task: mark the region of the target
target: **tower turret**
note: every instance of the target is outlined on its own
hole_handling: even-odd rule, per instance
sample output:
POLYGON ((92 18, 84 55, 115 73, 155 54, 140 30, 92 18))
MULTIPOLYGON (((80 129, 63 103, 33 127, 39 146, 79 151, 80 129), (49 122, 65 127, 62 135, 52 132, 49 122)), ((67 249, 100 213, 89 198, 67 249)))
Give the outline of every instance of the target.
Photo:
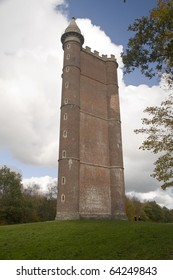
POLYGON ((79 167, 80 163, 79 154, 79 137, 80 115, 80 53, 84 39, 73 17, 61 38, 61 41, 63 45, 64 53, 63 74, 61 106, 61 114, 60 135, 59 158, 58 190, 57 219, 79 219, 79 167))
POLYGON ((61 41, 63 45, 63 47, 65 43, 70 40, 76 41, 80 43, 81 45, 82 46, 84 42, 84 38, 83 35, 82 35, 80 30, 76 23, 75 18, 73 17, 68 26, 65 30, 65 31, 61 37, 61 41))

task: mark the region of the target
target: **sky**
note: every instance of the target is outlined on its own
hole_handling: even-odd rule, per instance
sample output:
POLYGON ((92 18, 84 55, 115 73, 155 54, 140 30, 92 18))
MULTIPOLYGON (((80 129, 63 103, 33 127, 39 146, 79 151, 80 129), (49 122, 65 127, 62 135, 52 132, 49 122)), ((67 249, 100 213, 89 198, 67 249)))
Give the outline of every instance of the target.
POLYGON ((92 51, 96 50, 103 54, 115 54, 119 65, 118 72, 121 113, 126 195, 135 196, 142 200, 154 200, 162 206, 173 208, 173 189, 161 190, 159 182, 150 176, 154 168, 153 163, 156 158, 151 152, 139 150, 144 136, 135 134, 134 129, 141 127, 141 119, 144 115, 143 110, 148 106, 160 105, 161 101, 165 99, 167 94, 160 86, 160 82, 156 79, 150 80, 141 75, 139 70, 135 71, 129 75, 123 75, 123 65, 120 54, 126 47, 132 33, 127 30, 129 25, 137 18, 148 15, 150 9, 156 6, 157 0, 126 0, 125 4, 123 0, 11 0, 0 0, 0 166, 6 165, 20 172, 23 177, 23 182, 25 186, 33 182, 37 183, 45 190, 48 184, 53 184, 57 181, 58 166, 59 125, 60 117, 61 78, 63 58, 63 52, 60 39, 71 18, 76 17, 76 21, 85 39, 84 47, 89 46, 92 51))

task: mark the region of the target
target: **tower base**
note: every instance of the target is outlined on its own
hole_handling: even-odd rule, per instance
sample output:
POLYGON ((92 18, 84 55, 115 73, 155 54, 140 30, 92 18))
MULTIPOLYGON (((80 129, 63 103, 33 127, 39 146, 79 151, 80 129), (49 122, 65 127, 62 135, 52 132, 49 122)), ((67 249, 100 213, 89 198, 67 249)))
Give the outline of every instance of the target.
POLYGON ((80 219, 79 213, 77 212, 57 212, 55 219, 56 220, 76 220, 80 219))
POLYGON ((127 217, 125 213, 124 212, 120 212, 113 215, 109 214, 99 214, 83 213, 73 212, 75 213, 67 212, 57 212, 55 219, 56 220, 72 220, 87 219, 87 220, 91 219, 100 220, 104 219, 111 220, 127 220, 127 217))
POLYGON ((114 213, 111 218, 111 219, 116 220, 127 220, 127 216, 125 212, 116 212, 118 213, 114 213))

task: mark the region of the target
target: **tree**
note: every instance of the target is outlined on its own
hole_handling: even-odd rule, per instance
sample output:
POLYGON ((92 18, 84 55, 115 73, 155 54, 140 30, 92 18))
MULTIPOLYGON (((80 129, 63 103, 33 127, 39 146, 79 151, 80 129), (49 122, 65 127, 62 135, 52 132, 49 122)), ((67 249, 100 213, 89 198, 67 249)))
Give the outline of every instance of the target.
POLYGON ((126 197, 126 210, 127 216, 129 221, 134 221, 136 216, 137 220, 140 215, 141 221, 142 221, 148 222, 146 221, 157 222, 172 223, 173 221, 173 209, 169 210, 168 208, 164 207, 162 207, 159 205, 154 201, 146 201, 142 202, 140 201, 135 197, 129 198, 131 197, 126 197))
POLYGON ((130 198, 126 196, 125 199, 126 212, 128 220, 131 221, 133 221, 135 216, 136 216, 136 214, 134 204, 131 198, 130 198))
POLYGON ((163 182, 162 186, 161 184, 162 189, 173 186, 173 96, 170 95, 168 99, 162 102, 160 107, 156 106, 157 107, 148 107, 143 111, 149 114, 149 118, 143 118, 142 123, 147 126, 140 129, 136 129, 135 131, 138 135, 138 133, 147 134, 148 136, 143 142, 140 149, 147 150, 152 150, 154 154, 160 154, 160 155, 154 164, 155 168, 152 176, 158 180, 159 182, 163 182))
POLYGON ((23 222, 25 223, 32 222, 36 222, 40 221, 39 212, 38 214, 38 209, 40 206, 40 200, 41 194, 39 185, 35 183, 30 183, 26 186, 28 187, 23 188, 22 195, 23 193, 23 222))
MULTIPOLYGON (((140 19, 136 19, 133 25, 129 26, 128 30, 135 32, 135 36, 129 39, 128 46, 126 53, 122 54, 123 61, 125 65, 125 73, 129 73, 136 68, 140 68, 142 73, 149 78, 156 76, 164 78, 164 79, 171 90, 173 87, 173 0, 157 0, 157 7, 151 10, 149 16, 145 16, 140 19)), ((173 112, 173 98, 171 94, 167 100, 162 102, 160 107, 147 107, 144 112, 149 114, 149 118, 143 118, 142 121, 147 127, 135 130, 136 133, 148 134, 147 140, 146 138, 140 148, 150 150, 152 150, 155 154, 159 153, 160 155, 155 164, 154 173, 151 175, 159 181, 163 181, 162 188, 165 189, 173 185, 172 177, 173 177, 173 112)))
POLYGON ((22 220, 22 207, 23 203, 22 196, 22 178, 21 174, 11 170, 6 166, 4 166, 0 168, 0 223, 10 224, 15 223, 20 223, 22 220))
POLYGON ((164 222, 164 212, 161 206, 160 206, 154 201, 149 201, 145 203, 144 207, 144 211, 148 217, 150 221, 157 222, 164 222))
POLYGON ((168 223, 173 222, 173 215, 172 211, 165 207, 163 207, 162 210, 163 212, 164 222, 168 223))
POLYGON ((47 192, 43 192, 38 184, 33 183, 29 183, 23 190, 23 198, 24 202, 23 211, 23 222, 27 223, 28 222, 33 222, 44 221, 53 220, 55 219, 56 211, 56 207, 57 189, 56 184, 48 184, 47 188, 47 192))
POLYGON ((142 221, 147 221, 148 219, 148 218, 143 209, 143 203, 139 201, 139 199, 135 197, 130 198, 126 196, 125 204, 126 206, 126 213, 129 221, 134 221, 136 216, 137 220, 140 215, 142 221))
POLYGON ((144 16, 140 19, 136 19, 134 23, 128 27, 128 30, 135 32, 134 37, 130 38, 128 44, 127 48, 126 53, 122 53, 122 57, 125 68, 125 73, 130 73, 136 68, 140 68, 142 73, 146 76, 150 78, 155 76, 162 77, 164 76, 165 80, 170 87, 172 87, 173 77, 173 0, 158 0, 157 7, 151 10, 149 16, 144 16))

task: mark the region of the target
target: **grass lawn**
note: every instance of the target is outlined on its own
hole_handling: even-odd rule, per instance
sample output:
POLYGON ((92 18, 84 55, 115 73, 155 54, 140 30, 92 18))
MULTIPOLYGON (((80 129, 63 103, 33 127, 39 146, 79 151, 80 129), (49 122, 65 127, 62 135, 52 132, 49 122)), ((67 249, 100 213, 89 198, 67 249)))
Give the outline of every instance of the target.
POLYGON ((76 260, 109 260, 111 259, 128 260, 132 259, 137 260, 173 260, 173 224, 139 222, 117 221, 109 221, 101 220, 97 221, 93 220, 81 220, 77 221, 57 221, 37 223, 5 226, 0 226, 0 259, 3 260, 23 260, 76 260))

